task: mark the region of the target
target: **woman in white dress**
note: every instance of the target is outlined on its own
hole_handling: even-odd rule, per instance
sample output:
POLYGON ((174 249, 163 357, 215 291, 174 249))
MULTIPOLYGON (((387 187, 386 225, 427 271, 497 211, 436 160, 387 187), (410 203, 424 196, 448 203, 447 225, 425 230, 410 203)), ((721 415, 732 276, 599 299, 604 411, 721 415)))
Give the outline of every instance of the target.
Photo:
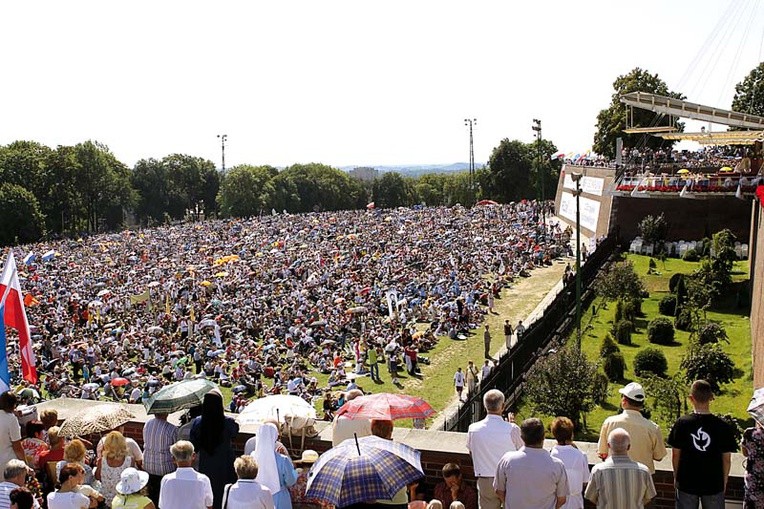
POLYGON ((552 433, 558 443, 552 448, 551 455, 561 460, 565 466, 569 487, 569 492, 566 502, 561 509, 584 509, 583 490, 589 479, 588 461, 586 455, 573 444, 573 436, 574 426, 571 420, 566 417, 556 417, 551 426, 552 433))
POLYGON ((125 437, 119 431, 112 431, 104 438, 103 454, 97 463, 97 468, 95 476, 97 480, 101 481, 101 494, 105 497, 106 505, 111 508, 111 503, 117 493, 116 487, 124 470, 134 466, 133 459, 130 455, 125 437))

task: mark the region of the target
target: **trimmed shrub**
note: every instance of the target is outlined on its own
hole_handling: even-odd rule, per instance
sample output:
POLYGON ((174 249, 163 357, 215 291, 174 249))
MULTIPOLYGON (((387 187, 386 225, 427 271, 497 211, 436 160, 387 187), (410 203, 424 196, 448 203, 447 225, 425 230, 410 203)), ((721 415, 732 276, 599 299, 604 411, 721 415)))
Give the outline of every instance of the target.
POLYGON ((651 321, 648 326, 648 339, 650 343, 665 345, 673 343, 675 334, 674 327, 671 323, 671 321, 665 318, 660 317, 651 321))
POLYGON ((719 344, 705 344, 690 349, 680 363, 680 367, 685 370, 685 376, 687 381, 692 381, 700 379, 707 380, 716 392, 721 385, 732 381, 734 377, 735 365, 731 358, 724 352, 719 344))
POLYGON ((700 256, 696 250, 694 249, 688 249, 683 256, 683 260, 689 262, 696 262, 700 260, 700 256))
POLYGON ((713 322, 706 322, 700 329, 697 335, 698 343, 702 345, 705 344, 714 344, 723 341, 729 343, 728 335, 725 330, 720 324, 713 322))
POLYGON ((673 295, 668 295, 663 297, 659 303, 659 311, 662 315, 674 317, 675 316, 676 308, 676 297, 673 295))
POLYGON ((669 281, 669 290, 671 293, 675 293, 678 282, 679 284, 680 279, 684 279, 684 274, 680 273, 676 273, 671 276, 671 277, 669 281))
POLYGON ((627 345, 631 345, 631 336, 633 328, 633 322, 626 320, 622 320, 617 322, 615 326, 615 338, 618 344, 627 345))
POLYGON ((616 307, 614 315, 614 326, 613 330, 615 331, 615 324, 616 324, 622 320, 623 320, 624 316, 624 306, 623 301, 619 299, 616 303, 616 307))
POLYGON ((593 379, 592 397, 593 401, 596 405, 602 405, 606 403, 609 396, 608 385, 608 380, 606 375, 599 371, 594 374, 593 379))
POLYGON ((636 376, 642 377, 651 375, 655 375, 660 377, 664 377, 668 368, 666 357, 662 350, 654 347, 647 347, 639 350, 635 356, 633 369, 636 376))
POLYGON ((630 300, 623 303, 623 319, 633 322, 635 321, 637 312, 637 306, 634 300, 630 300))
POLYGON ((684 307, 680 307, 676 312, 676 317, 674 321, 676 329, 688 332, 693 330, 693 322, 692 315, 690 309, 684 307))
POLYGON ((604 359, 603 366, 604 371, 607 377, 611 381, 618 381, 623 379, 626 368, 626 362, 621 352, 614 352, 604 359))
POLYGON ((620 349, 617 344, 613 339, 611 335, 608 332, 602 340, 600 348, 600 357, 605 358, 614 353, 620 352, 620 349))

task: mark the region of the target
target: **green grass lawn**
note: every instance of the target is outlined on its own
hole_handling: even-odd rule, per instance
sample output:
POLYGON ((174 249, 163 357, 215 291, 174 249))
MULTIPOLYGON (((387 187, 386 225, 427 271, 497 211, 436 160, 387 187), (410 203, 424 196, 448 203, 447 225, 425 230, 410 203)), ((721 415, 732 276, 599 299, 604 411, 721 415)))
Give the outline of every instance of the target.
MULTIPOLYGON (((595 409, 586 416, 587 427, 580 439, 596 439, 603 419, 617 411, 620 399, 617 389, 626 383, 637 380, 632 371, 634 357, 641 347, 650 345, 647 339, 647 325, 650 320, 659 317, 658 303, 664 296, 669 295, 668 284, 670 277, 676 273, 691 273, 699 264, 675 259, 667 259, 665 263, 657 261, 657 275, 647 275, 649 256, 627 255, 651 296, 643 301, 642 310, 646 316, 637 320, 637 331, 632 334, 632 346, 619 345, 628 366, 623 383, 611 383, 609 389, 610 396, 606 404, 595 409)), ((735 380, 722 388, 722 392, 712 404, 712 410, 717 413, 728 413, 746 422, 751 421, 746 411, 753 390, 750 324, 747 309, 736 306, 735 298, 731 297, 716 309, 707 312, 707 319, 720 323, 726 330, 731 343, 722 343, 722 348, 733 358, 739 374, 735 380)), ((592 360, 598 358, 601 340, 612 327, 616 304, 611 302, 605 309, 599 309, 596 316, 592 317, 592 307, 582 316, 582 326, 585 330, 582 339, 582 347, 592 360)), ((674 344, 670 346, 651 345, 662 349, 667 358, 669 375, 678 372, 681 359, 688 345, 690 333, 676 330, 674 344)), ((748 262, 736 262, 733 272, 734 282, 738 285, 745 284, 749 278, 748 262)), ((665 437, 672 423, 664 422, 655 412, 652 417, 662 428, 665 437)), ((595 302, 599 307, 600 302, 598 298, 595 302)))

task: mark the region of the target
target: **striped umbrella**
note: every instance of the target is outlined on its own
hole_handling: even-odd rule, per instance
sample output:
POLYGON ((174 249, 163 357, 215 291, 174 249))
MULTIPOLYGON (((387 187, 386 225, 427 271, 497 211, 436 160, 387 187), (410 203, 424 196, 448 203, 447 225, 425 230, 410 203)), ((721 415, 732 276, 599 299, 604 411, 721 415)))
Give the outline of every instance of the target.
POLYGON ((177 411, 194 407, 202 404, 204 395, 214 389, 217 389, 217 385, 210 381, 205 379, 191 379, 174 383, 162 388, 149 398, 143 402, 148 414, 166 413, 168 414, 177 411))
POLYGON ((402 487, 424 476, 419 451, 403 444, 374 436, 355 438, 346 440, 323 454, 309 471, 305 497, 323 500, 340 508, 356 503, 372 501, 377 499, 390 500, 402 487))

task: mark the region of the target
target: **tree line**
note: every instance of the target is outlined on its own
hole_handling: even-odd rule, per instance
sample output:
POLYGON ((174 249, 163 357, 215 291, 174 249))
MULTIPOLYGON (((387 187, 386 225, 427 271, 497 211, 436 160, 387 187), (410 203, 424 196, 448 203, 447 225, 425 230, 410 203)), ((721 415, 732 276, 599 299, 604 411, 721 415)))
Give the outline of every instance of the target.
POLYGON ((393 172, 384 173, 372 181, 358 180, 342 170, 318 163, 296 164, 280 169, 271 166, 242 164, 221 173, 210 160, 185 154, 172 154, 160 159, 141 159, 131 168, 119 161, 106 145, 93 141, 53 149, 35 141, 16 141, 0 148, 0 245, 34 242, 46 236, 61 236, 114 230, 124 227, 131 218, 144 227, 192 218, 211 217, 247 217, 284 211, 291 213, 356 209, 363 209, 372 201, 378 209, 423 204, 429 206, 464 204, 469 206, 482 198, 505 202, 540 198, 541 178, 550 197, 561 165, 549 159, 557 148, 547 139, 540 144, 504 139, 492 151, 487 168, 478 169, 473 180, 467 171, 409 177, 393 172))

